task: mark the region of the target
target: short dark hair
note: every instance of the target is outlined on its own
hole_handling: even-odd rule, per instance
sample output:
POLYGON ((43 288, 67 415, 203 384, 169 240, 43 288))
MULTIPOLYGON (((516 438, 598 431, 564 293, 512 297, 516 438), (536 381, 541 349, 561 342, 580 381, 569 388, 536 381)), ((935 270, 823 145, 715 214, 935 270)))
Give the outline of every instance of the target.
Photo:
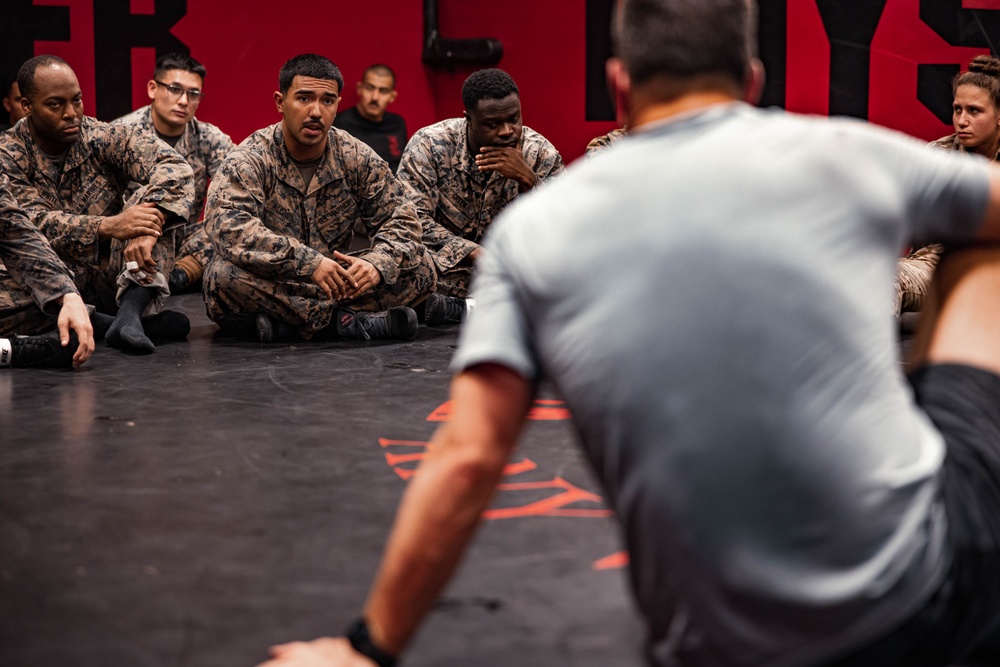
POLYGON ((154 71, 154 79, 162 78, 168 71, 175 70, 180 70, 192 73, 198 76, 204 81, 206 74, 206 70, 203 64, 193 58, 189 55, 177 53, 168 53, 157 58, 154 71))
POLYGON ((500 100, 512 95, 519 95, 518 87, 512 78, 505 71, 494 68, 477 70, 467 78, 462 87, 462 99, 466 110, 474 110, 479 101, 486 99, 495 99, 500 100))
POLYGON ((658 77, 683 80, 707 76, 721 77, 741 86, 746 81, 751 61, 756 56, 756 21, 755 0, 620 0, 621 4, 615 23, 614 40, 616 53, 622 60, 632 82, 640 85, 658 77))
POLYGON ((388 65, 378 63, 380 64, 374 64, 368 67, 364 72, 362 76, 362 82, 366 75, 370 72, 379 76, 391 76, 393 89, 395 89, 396 83, 396 74, 388 65))
POLYGON ((301 54, 290 59, 281 68, 279 74, 279 90, 282 95, 286 94, 295 76, 306 76, 314 78, 337 81, 338 85, 338 95, 343 91, 344 83, 343 77, 338 67, 326 57, 314 54, 301 54))
POLYGON ((957 88, 962 85, 974 85, 987 92, 996 108, 1000 109, 1000 59, 990 55, 978 55, 970 63, 967 71, 957 74, 952 82, 953 95, 957 92, 957 88))
POLYGON ((19 69, 17 75, 17 80, 20 92, 22 96, 30 99, 37 91, 34 81, 36 71, 39 67, 59 64, 68 66, 68 63, 56 56, 48 54, 43 54, 32 58, 23 63, 19 69))

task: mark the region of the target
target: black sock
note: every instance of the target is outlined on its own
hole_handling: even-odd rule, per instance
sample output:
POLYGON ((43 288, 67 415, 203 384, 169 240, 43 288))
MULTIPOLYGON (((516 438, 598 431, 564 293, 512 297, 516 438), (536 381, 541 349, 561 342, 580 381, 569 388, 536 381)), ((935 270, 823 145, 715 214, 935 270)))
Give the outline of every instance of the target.
POLYGON ((119 312, 106 335, 106 340, 110 346, 138 353, 148 354, 155 351, 155 346, 149 338, 144 333, 141 321, 141 315, 146 306, 152 301, 158 290, 154 288, 135 284, 129 286, 122 295, 119 312))
POLYGON ((94 330, 94 335, 95 341, 101 341, 105 339, 108 331, 113 324, 115 320, 113 316, 103 313, 98 312, 95 310, 90 318, 91 323, 94 330))

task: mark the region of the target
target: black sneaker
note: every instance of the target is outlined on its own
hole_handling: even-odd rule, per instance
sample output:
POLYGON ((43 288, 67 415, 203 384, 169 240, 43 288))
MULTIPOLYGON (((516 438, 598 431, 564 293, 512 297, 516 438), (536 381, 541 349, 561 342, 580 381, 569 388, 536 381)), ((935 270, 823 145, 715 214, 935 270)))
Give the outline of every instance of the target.
POLYGON ((189 318, 182 313, 170 310, 163 310, 156 315, 145 317, 141 320, 144 332, 150 339, 165 340, 184 340, 190 332, 191 327, 189 318))
POLYGON ((384 338, 405 340, 413 337, 417 329, 417 315, 413 309, 406 307, 394 307, 385 311, 371 312, 340 309, 335 312, 337 333, 342 337, 364 340, 371 340, 384 338))
POLYGON ((425 323, 429 326, 437 326, 449 324, 456 324, 462 322, 466 314, 467 308, 465 298, 452 297, 436 293, 432 293, 425 301, 425 323))
POLYGON ((78 346, 78 341, 75 333, 71 333, 70 342, 67 346, 63 347, 60 342, 58 330, 46 334, 35 336, 16 336, 11 338, 11 357, 10 364, 12 368, 39 367, 73 367, 73 356, 78 346))
POLYGON ((273 343, 296 340, 299 338, 299 330, 295 327, 291 326, 280 320, 263 313, 257 313, 255 320, 256 331, 258 340, 262 343, 273 343))

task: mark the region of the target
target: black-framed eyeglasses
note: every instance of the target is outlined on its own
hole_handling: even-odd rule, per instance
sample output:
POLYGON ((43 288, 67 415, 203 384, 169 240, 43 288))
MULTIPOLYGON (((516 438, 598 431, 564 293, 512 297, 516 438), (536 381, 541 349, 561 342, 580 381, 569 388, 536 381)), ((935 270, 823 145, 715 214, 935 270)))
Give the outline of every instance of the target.
POLYGON ((173 84, 169 84, 153 79, 156 84, 165 88, 171 97, 177 99, 186 94, 189 102, 192 103, 197 103, 204 95, 202 91, 198 89, 185 89, 179 86, 173 84))

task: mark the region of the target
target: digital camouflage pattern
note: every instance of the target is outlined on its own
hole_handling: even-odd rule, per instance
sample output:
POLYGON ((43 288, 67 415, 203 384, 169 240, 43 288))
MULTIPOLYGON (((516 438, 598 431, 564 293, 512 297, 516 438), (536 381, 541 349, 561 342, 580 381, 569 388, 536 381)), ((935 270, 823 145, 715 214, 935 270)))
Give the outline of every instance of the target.
POLYGON ((627 136, 626 128, 618 128, 606 134, 594 138, 588 144, 585 151, 585 157, 590 157, 608 148, 627 136))
MULTIPOLYGON (((906 312, 917 311, 921 309, 943 249, 942 245, 935 244, 914 250, 898 261, 895 294, 896 315, 906 312)), ((953 134, 929 143, 931 147, 947 150, 967 152, 957 139, 957 134, 953 134)), ((1000 161, 1000 153, 993 158, 1000 161)))
POLYGON ((404 190, 385 162, 369 147, 342 130, 330 129, 325 155, 307 189, 284 144, 281 122, 254 133, 229 155, 209 187, 205 223, 216 252, 203 277, 208 314, 215 322, 262 312, 276 317, 308 334, 327 328, 337 306, 369 311, 418 303, 435 288, 435 273, 420 239, 421 226, 404 190), (371 240, 370 248, 353 253, 376 266, 383 280, 369 295, 341 303, 328 299, 310 277, 324 257, 332 258, 334 251, 350 252, 356 222, 361 221, 371 240))
MULTIPOLYGON (((423 228, 423 241, 429 250, 438 273, 438 292, 459 297, 467 296, 472 272, 471 267, 461 265, 462 261, 477 248, 491 222, 519 193, 519 183, 494 172, 485 173, 478 170, 467 144, 467 122, 463 117, 443 121, 419 130, 410 140, 404 152, 397 175, 408 187, 423 228)), ((539 183, 565 170, 562 158, 553 145, 540 134, 525 126, 522 132, 521 149, 527 163, 535 173, 539 183)))
POLYGON ((0 337, 13 334, 30 335, 44 332, 55 324, 59 309, 56 300, 69 293, 77 293, 76 288, 68 270, 46 240, 17 205, 10 191, 8 178, 0 173, 0 263, 0 325, 0 337))
MULTIPOLYGON (((120 213, 126 206, 124 196, 131 182, 143 183, 132 195, 128 203, 153 202, 167 214, 168 224, 184 223, 191 210, 193 195, 192 170, 177 152, 135 128, 111 125, 85 116, 81 123, 79 138, 69 149, 62 170, 42 153, 31 138, 28 122, 21 123, 0 136, 0 170, 9 176, 13 196, 32 222, 48 239, 54 250, 73 272, 78 289, 86 302, 96 305, 102 312, 116 312, 116 277, 122 272, 124 241, 98 239, 98 229, 103 218, 120 213)), ((154 246, 153 255, 162 273, 169 275, 174 257, 172 244, 160 241, 154 246)))
MULTIPOLYGON (((174 231, 174 245, 177 258, 192 256, 203 270, 211 256, 212 245, 205 231, 201 216, 206 198, 209 180, 214 176, 224 159, 235 146, 230 136, 214 125, 194 118, 188 122, 184 133, 173 148, 182 156, 193 170, 194 197, 188 219, 188 224, 176 227, 174 231)), ((112 122, 140 128, 149 136, 157 137, 151 114, 151 107, 147 105, 112 122)), ((140 185, 133 183, 131 190, 137 189, 140 185)))

